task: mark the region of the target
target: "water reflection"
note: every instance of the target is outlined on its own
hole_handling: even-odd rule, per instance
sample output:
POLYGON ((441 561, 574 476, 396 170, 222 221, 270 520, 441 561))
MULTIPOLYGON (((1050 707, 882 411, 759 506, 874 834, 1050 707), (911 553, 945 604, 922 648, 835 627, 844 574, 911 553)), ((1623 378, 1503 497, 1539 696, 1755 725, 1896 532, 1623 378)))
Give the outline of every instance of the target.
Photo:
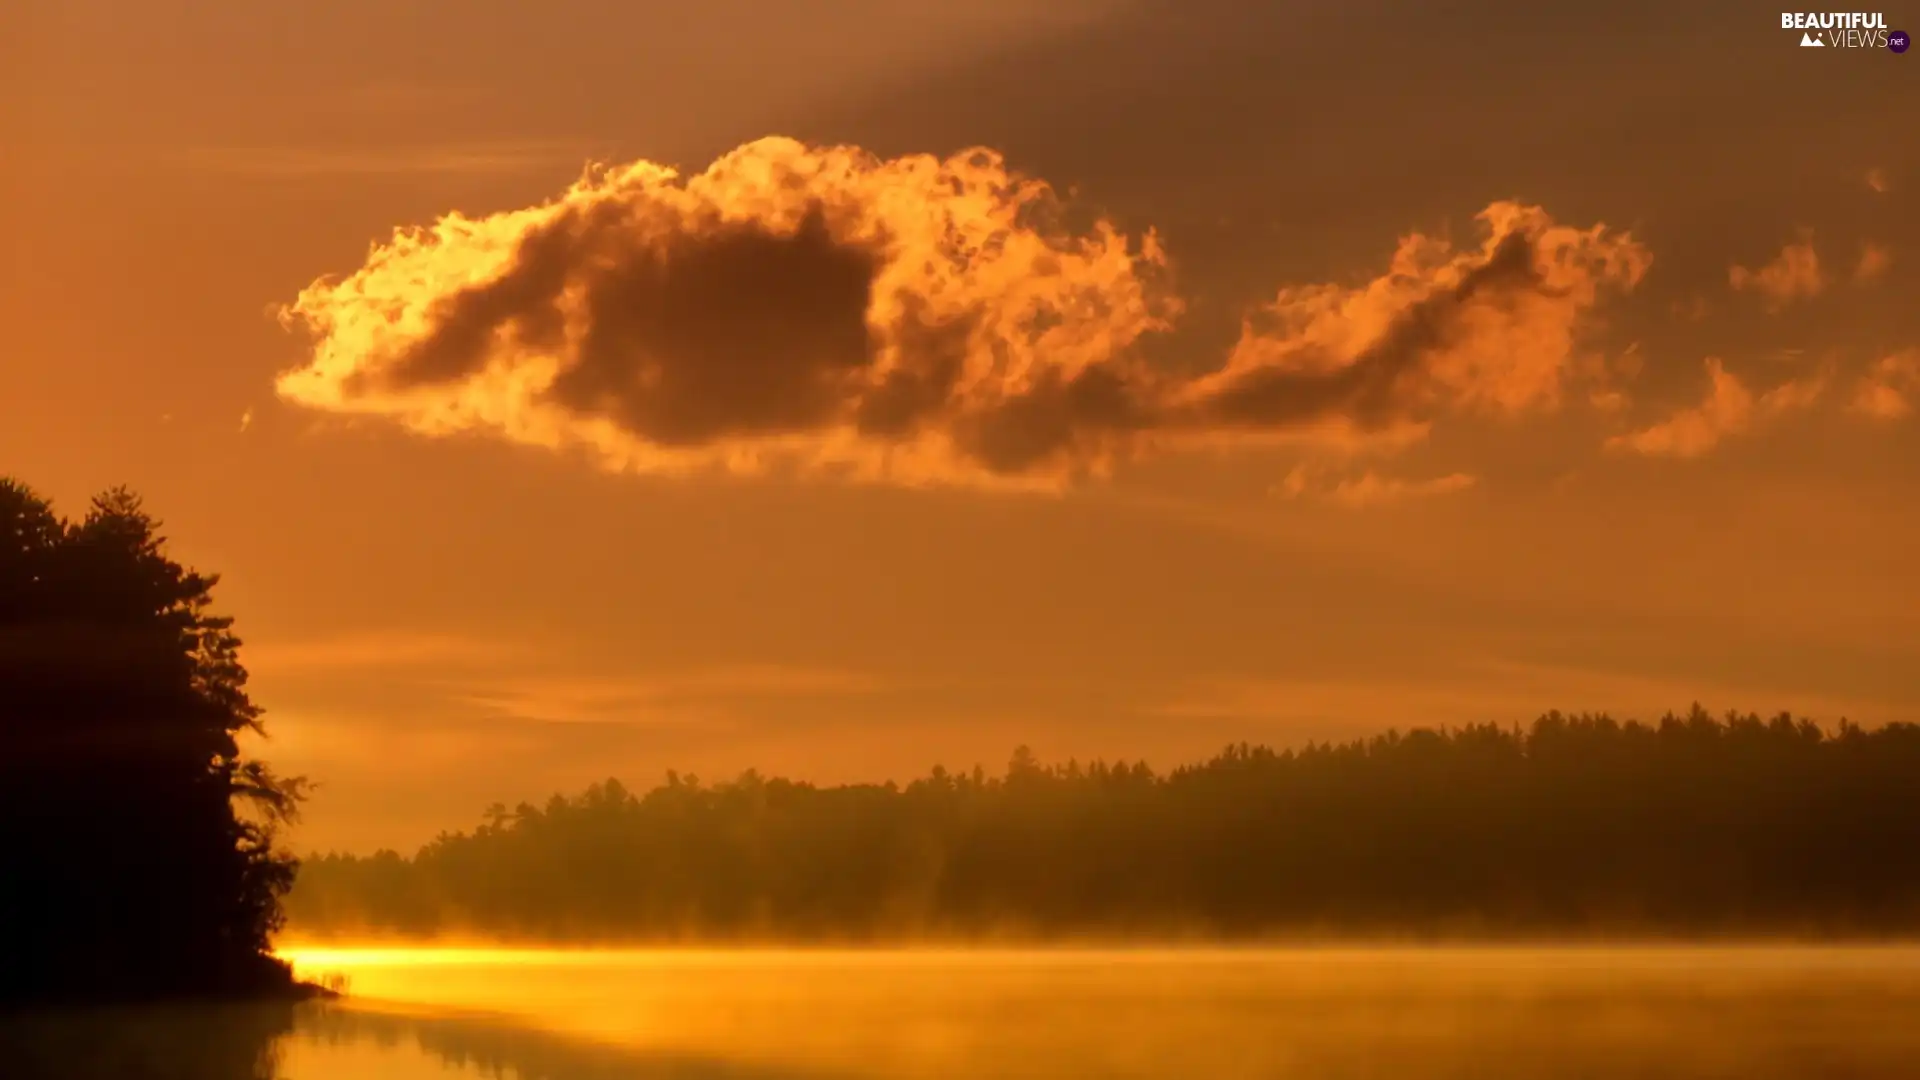
POLYGON ((546 1032, 501 1017, 385 1011, 360 1005, 314 1005, 166 1007, 31 1013, 0 1017, 0 1076, 8 1080, 322 1080, 345 1075, 361 1080, 452 1080, 456 1078, 505 1077, 538 1080, 838 1080, 824 1072, 728 1062, 696 1055, 616 1046, 546 1032))
POLYGON ((232 1007, 178 1006, 0 1014, 0 1075, 13 1080, 278 1080, 282 1041, 296 1028, 296 1006, 280 1004, 232 1007))
POLYGON ((1802 1077, 1912 1080, 1920 1054, 1920 949, 1586 950, 1582 949, 1091 953, 742 953, 460 957, 374 957, 348 966, 369 999, 271 1008, 125 1011, 0 1018, 0 1080, 474 1080, 491 1077, 537 1080, 926 1080, 949 1078, 1293 1080, 1612 1080, 1797 1080, 1802 1077))
MULTIPOLYGON (((702 1056, 619 1046, 565 1036, 519 1024, 502 1017, 386 1011, 358 1007, 321 1005, 303 1009, 294 1048, 303 1042, 333 1051, 327 1057, 370 1044, 382 1049, 390 1060, 409 1047, 418 1047, 443 1065, 447 1076, 517 1077, 521 1080, 839 1080, 823 1072, 730 1062, 702 1056)), ((277 1080, 310 1080, 293 1074, 297 1063, 289 1060, 287 1074, 277 1080)))
MULTIPOLYGON (((718 1075, 777 1075, 784 1069, 884 1080, 993 1077, 1254 1080, 1465 1080, 1559 1080, 1566 1077, 1780 1080, 1809 1076, 1913 1080, 1920 1047, 1920 950, 1905 948, 1663 948, 1170 950, 754 951, 337 954, 308 956, 349 973, 357 991, 426 1008, 482 1011, 625 1051, 546 1040, 567 1055, 532 1061, 564 1079, 567 1068, 603 1067, 580 1075, 650 1075, 642 1064, 676 1051, 718 1075)), ((434 1026, 424 1045, 540 1044, 476 1023, 434 1026)))

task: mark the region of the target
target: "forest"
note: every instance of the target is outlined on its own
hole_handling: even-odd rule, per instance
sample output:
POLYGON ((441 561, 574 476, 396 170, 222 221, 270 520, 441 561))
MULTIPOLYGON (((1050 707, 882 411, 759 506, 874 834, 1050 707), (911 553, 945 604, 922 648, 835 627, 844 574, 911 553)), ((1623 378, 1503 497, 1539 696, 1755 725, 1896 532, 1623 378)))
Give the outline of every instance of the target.
POLYGON ((277 827, 292 819, 305 787, 243 751, 241 736, 264 731, 261 709, 250 700, 231 620, 211 608, 217 577, 192 571, 167 555, 165 539, 137 496, 119 488, 96 497, 82 518, 69 521, 26 485, 0 477, 0 853, 0 1008, 75 1003, 293 996, 303 992, 269 948, 298 863, 276 844, 277 827))
POLYGON ((323 854, 298 863, 279 840, 306 791, 243 750, 242 738, 264 733, 231 619, 213 611, 215 578, 170 558, 158 523, 129 491, 107 491, 73 520, 22 484, 0 479, 0 943, 0 1004, 298 993, 274 938, 461 937, 550 942, 852 942, 947 939, 1244 938, 1295 935, 1911 935, 1920 930, 1920 724, 1860 725, 1692 709, 1651 723, 1551 712, 1524 726, 1411 727, 1349 742, 1280 749, 1235 744, 1209 760, 1159 772, 1138 761, 1043 763, 1023 747, 1001 771, 935 769, 912 782, 824 786, 748 773, 718 784, 676 774, 641 794, 611 779, 541 805, 490 806, 471 829, 443 834, 413 853, 323 854))
POLYGON ((909 783, 825 787, 749 773, 720 784, 674 774, 642 795, 611 779, 542 805, 492 806, 472 830, 444 834, 414 852, 311 857, 288 901, 292 932, 303 937, 436 936, 553 942, 792 941, 1165 937, 1229 939, 1318 934, 1488 937, 1539 935, 1906 935, 1920 929, 1920 725, 1823 725, 1787 714, 1714 716, 1698 705, 1652 724, 1549 712, 1528 726, 1396 731, 1346 743, 1277 750, 1239 744, 1206 761, 1158 773, 1139 762, 1043 763, 1021 748, 1000 775, 939 769, 909 783))

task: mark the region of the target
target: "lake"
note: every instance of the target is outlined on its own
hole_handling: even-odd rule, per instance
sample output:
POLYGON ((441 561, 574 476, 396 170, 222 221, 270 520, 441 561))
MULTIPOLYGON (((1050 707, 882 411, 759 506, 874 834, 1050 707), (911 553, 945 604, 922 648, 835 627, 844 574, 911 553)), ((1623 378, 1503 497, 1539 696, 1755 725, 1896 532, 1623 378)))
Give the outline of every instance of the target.
MULTIPOLYGON (((290 950, 304 975, 345 974, 353 997, 347 1005, 301 1006, 258 1056, 256 1073, 292 1080, 441 1080, 501 1075, 558 1080, 673 1077, 735 1080, 986 1077, 1433 1080, 1440 1078, 1904 1078, 1920 1075, 1920 948, 1589 948, 1520 948, 1046 951, 983 950, 538 952, 501 950, 290 950)), ((150 1071, 169 1080, 240 1080, 245 1046, 193 1072, 150 1071)), ((148 1026, 203 1053, 210 1040, 168 1020, 148 1026)), ((97 1051, 98 1037, 71 1035, 70 1046, 97 1051)))

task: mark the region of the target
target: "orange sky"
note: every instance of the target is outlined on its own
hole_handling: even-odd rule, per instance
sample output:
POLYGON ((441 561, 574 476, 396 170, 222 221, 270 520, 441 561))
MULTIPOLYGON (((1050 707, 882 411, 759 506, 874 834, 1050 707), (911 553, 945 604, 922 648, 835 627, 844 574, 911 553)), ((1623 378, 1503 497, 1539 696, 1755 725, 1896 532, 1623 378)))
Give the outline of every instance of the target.
POLYGON ((409 845, 507 803, 614 775, 645 786, 670 767, 717 777, 748 767, 835 782, 1002 761, 1022 741, 1045 757, 1142 756, 1167 764, 1242 738, 1284 744, 1413 724, 1526 719, 1543 709, 1787 708, 1861 721, 1920 720, 1920 140, 1910 137, 1920 58, 1856 50, 1802 51, 1774 13, 1745 4, 1386 4, 971 0, 467 3, 457 19, 427 0, 134 5, 80 0, 32 9, 1 44, 0 462, 75 511, 89 491, 123 481, 146 493, 185 559, 225 575, 218 599, 238 617, 279 765, 322 781, 296 847, 409 845), (434 241, 394 238, 459 211, 434 241), (575 187, 590 158, 613 167, 575 187))

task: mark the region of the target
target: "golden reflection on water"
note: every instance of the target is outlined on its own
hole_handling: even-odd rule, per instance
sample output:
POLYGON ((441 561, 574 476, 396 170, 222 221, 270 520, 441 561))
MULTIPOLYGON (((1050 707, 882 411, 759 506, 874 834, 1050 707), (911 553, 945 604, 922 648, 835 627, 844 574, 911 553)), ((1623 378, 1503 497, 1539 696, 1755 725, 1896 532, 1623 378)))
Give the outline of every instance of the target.
MULTIPOLYGON (((726 950, 566 951, 469 948, 295 948, 281 951, 304 976, 345 975, 356 1007, 494 1015, 497 1021, 633 1052, 830 1077, 1032 1076, 1064 1077, 1371 1078, 1635 1076, 1779 1078, 1813 1075, 1908 1077, 1920 1049, 1920 948, 1499 948, 1216 950, 726 950)), ((431 1074, 381 1072, 409 1080, 431 1074)))

